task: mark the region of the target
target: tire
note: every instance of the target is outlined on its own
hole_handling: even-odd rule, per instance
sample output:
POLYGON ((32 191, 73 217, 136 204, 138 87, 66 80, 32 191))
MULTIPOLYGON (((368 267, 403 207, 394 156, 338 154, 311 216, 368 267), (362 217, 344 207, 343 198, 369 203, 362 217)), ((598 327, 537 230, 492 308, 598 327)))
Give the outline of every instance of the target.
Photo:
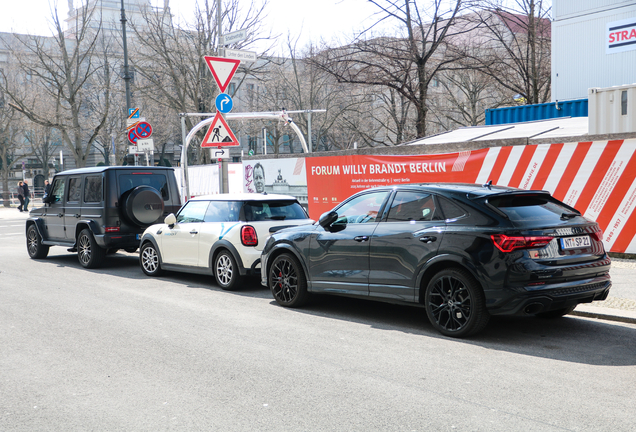
POLYGON ((485 306, 485 296, 477 281, 467 271, 459 269, 448 269, 439 272, 431 279, 426 289, 424 301, 427 315, 432 325, 443 335, 454 337, 464 337, 475 334, 483 330, 488 323, 490 317, 485 306))
POLYGON ((142 247, 139 254, 140 264, 142 271, 148 276, 154 277, 159 276, 163 273, 163 270, 161 269, 159 256, 158 252, 155 247, 151 242, 146 242, 142 247))
POLYGON ((29 255, 31 259, 41 259, 45 258, 48 254, 50 247, 42 244, 42 239, 35 225, 31 224, 27 230, 27 250, 29 255))
POLYGON ((546 312, 535 314, 536 317, 543 319, 555 319, 560 318, 570 313, 575 309, 576 305, 568 307, 554 310, 546 312))
POLYGON ((304 305, 309 299, 309 294, 307 290, 307 286, 306 277, 298 260, 292 255, 288 253, 283 253, 274 259, 268 273, 268 284, 276 302, 282 306, 294 308, 304 305))
POLYGON ((80 263, 84 268, 88 268, 90 269, 99 267, 103 261, 106 254, 106 250, 100 247, 97 244, 90 230, 88 229, 84 229, 80 233, 77 239, 77 247, 78 259, 80 263))
POLYGON ((158 221, 164 213, 164 203, 163 199, 157 190, 150 186, 142 185, 131 190, 123 200, 123 204, 122 208, 127 219, 134 224, 140 226, 148 226, 158 221))
POLYGON ((217 284, 224 290, 232 290, 236 289, 242 279, 236 261, 232 255, 228 250, 221 250, 216 257, 214 261, 214 274, 217 284))

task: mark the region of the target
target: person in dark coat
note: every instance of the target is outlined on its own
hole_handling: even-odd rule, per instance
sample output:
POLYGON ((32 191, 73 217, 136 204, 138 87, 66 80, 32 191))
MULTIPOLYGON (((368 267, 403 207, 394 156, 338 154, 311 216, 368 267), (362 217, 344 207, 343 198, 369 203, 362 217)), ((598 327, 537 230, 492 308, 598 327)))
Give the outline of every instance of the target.
POLYGON ((30 193, 27 182, 25 181, 23 182, 24 202, 23 211, 28 211, 28 205, 30 201, 30 193))
POLYGON ((18 198, 20 202, 20 206, 19 204, 18 209, 21 213, 23 211, 24 199, 24 194, 23 183, 21 180, 18 184, 17 189, 18 198))
POLYGON ((47 197, 50 191, 50 187, 49 180, 45 180, 44 191, 44 196, 42 197, 47 197))

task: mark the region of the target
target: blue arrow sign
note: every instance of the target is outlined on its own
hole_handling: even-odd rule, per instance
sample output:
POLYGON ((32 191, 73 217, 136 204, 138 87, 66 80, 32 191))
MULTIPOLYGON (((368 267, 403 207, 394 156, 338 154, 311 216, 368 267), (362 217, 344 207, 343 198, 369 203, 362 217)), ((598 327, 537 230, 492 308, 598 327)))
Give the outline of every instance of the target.
POLYGON ((233 107, 233 100, 229 95, 225 93, 220 93, 216 98, 215 103, 217 111, 223 113, 227 113, 231 111, 233 107))

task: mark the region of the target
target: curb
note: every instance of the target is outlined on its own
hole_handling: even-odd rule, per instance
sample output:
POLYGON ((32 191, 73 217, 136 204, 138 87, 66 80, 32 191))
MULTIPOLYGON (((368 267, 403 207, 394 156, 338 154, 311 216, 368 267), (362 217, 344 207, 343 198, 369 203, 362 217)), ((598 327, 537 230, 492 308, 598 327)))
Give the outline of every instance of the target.
POLYGON ((580 304, 570 315, 588 318, 599 319, 632 324, 636 324, 636 311, 623 310, 617 309, 599 307, 583 305, 580 304))

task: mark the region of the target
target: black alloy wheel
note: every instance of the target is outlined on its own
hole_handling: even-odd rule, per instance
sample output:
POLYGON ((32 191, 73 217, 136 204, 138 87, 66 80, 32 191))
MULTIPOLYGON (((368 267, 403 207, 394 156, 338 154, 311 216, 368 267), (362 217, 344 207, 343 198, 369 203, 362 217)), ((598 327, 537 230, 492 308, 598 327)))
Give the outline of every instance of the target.
POLYGON ((490 317, 485 306, 485 296, 478 283, 468 272, 458 269, 448 269, 439 272, 432 278, 427 287, 425 295, 426 312, 431 323, 439 332, 447 336, 456 337, 463 337, 478 333, 486 327, 490 317))
POLYGON ((80 232, 77 241, 78 259, 81 265, 85 268, 96 268, 100 266, 106 254, 106 250, 100 247, 97 244, 90 230, 89 229, 85 229, 80 232))
POLYGON ((40 259, 45 258, 48 254, 49 250, 49 246, 42 244, 42 239, 35 225, 33 224, 28 227, 27 233, 27 248, 30 258, 35 259, 40 259))
POLYGON ((222 250, 216 257, 214 263, 214 273, 217 284, 224 290, 232 290, 236 289, 242 279, 236 261, 232 255, 228 250, 222 250))
POLYGON ((146 275, 151 276, 159 276, 162 272, 160 265, 159 255, 155 247, 151 242, 146 242, 142 247, 139 255, 140 263, 142 270, 146 275))
POLYGON ((307 286, 306 278, 298 260, 290 254, 284 253, 275 258, 269 270, 268 284, 275 299, 280 305, 287 307, 299 307, 306 303, 309 297, 307 286))

